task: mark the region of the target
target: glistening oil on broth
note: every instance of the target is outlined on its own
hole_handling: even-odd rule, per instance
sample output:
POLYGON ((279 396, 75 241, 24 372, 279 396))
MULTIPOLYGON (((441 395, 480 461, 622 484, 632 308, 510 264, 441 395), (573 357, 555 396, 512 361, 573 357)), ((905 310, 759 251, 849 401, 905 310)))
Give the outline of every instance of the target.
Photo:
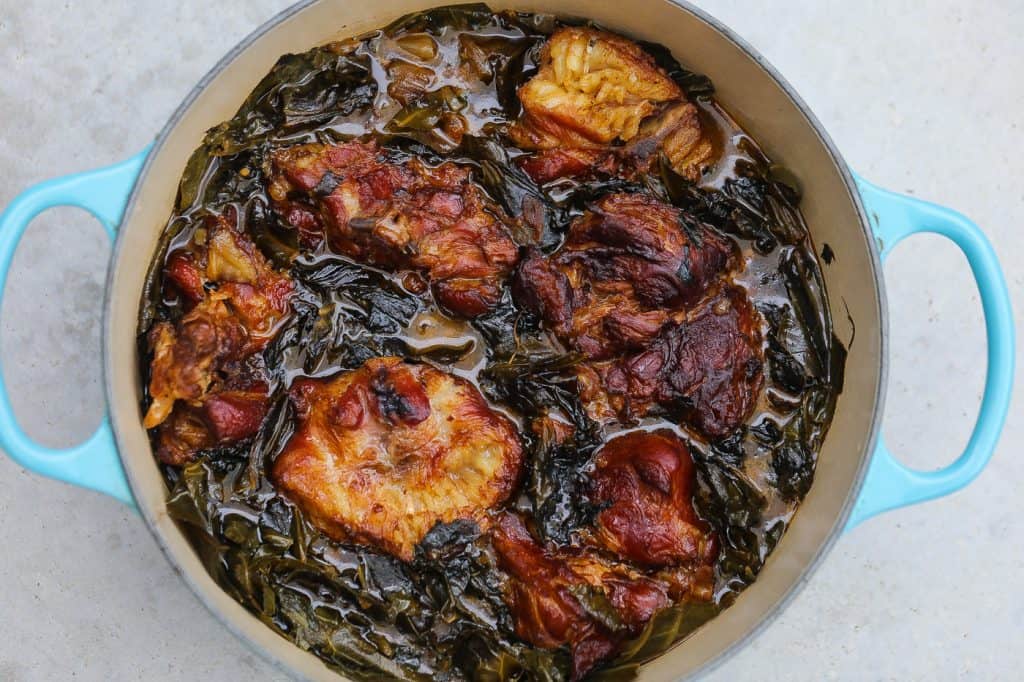
MULTIPOLYGON (((294 282, 289 314, 274 322, 273 339, 256 355, 268 380, 269 410, 254 438, 204 449, 190 463, 162 466, 169 490, 168 512, 180 523, 213 577, 258 619, 354 679, 568 679, 573 670, 566 647, 537 647, 519 637, 502 594, 507 582, 487 535, 462 522, 440 525, 423 539, 410 562, 361 544, 331 540, 269 479, 269 468, 295 432, 295 409, 287 393, 297 378, 333 376, 379 356, 398 356, 443 369, 474 384, 497 412, 510 417, 519 428, 527 462, 521 485, 505 506, 564 537, 595 512, 574 496, 594 468, 592 456, 602 443, 623 432, 669 429, 689 445, 697 468, 696 509, 720 538, 711 602, 682 600, 658 613, 591 676, 620 679, 677 642, 729 604, 753 581, 811 484, 815 462, 842 381, 843 349, 831 334, 831 322, 814 249, 798 210, 797 191, 779 181, 772 165, 713 99, 709 81, 679 66, 661 47, 644 45, 696 104, 718 161, 695 182, 684 180, 662 161, 650 174, 627 181, 603 178, 560 180, 538 187, 516 169, 522 151, 509 143, 502 132, 521 113, 516 90, 536 72, 540 45, 564 22, 544 15, 495 15, 481 5, 418 13, 361 39, 283 57, 231 121, 212 129, 184 172, 179 199, 152 267, 140 313, 140 366, 150 366, 149 332, 156 322, 180 322, 190 304, 163 278, 169 255, 190 244, 204 244, 210 215, 236 214, 262 255, 294 282), (370 135, 378 139, 389 159, 465 163, 491 200, 513 215, 533 210, 542 230, 512 235, 518 244, 540 243, 547 254, 557 250, 569 224, 608 191, 645 192, 671 203, 732 240, 744 265, 731 277, 755 304, 762 327, 765 383, 744 426, 724 438, 708 438, 697 428, 663 415, 597 425, 587 415, 575 387, 573 350, 514 301, 507 285, 493 310, 470 321, 439 309, 419 274, 360 263, 327 247, 304 248, 272 208, 267 175, 272 150, 309 142, 336 144, 370 135), (578 428, 573 447, 552 448, 530 427, 543 413, 578 428), (421 94, 408 86, 430 76, 432 90, 421 94)), ((585 603, 611 629, 617 615, 595 598, 585 603)))

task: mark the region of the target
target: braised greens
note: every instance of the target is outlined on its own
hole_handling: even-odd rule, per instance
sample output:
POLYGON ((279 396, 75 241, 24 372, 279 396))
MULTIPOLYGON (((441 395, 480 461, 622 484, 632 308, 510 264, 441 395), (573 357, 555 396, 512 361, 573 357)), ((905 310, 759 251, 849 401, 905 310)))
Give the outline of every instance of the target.
MULTIPOLYGON (((204 216, 235 207, 258 246, 279 267, 288 267, 296 284, 292 315, 262 357, 272 380, 273 406, 258 436, 244 445, 210 450, 183 468, 165 467, 169 513, 178 521, 211 575, 227 592, 270 627, 353 679, 464 680, 565 680, 570 666, 568 651, 535 649, 516 638, 501 593, 502 576, 478 528, 468 521, 438 526, 421 542, 410 565, 367 548, 336 543, 321 535, 267 480, 268 467, 291 434, 293 414, 285 392, 292 378, 354 368, 375 356, 396 354, 470 371, 488 399, 519 417, 529 461, 517 507, 533 516, 544 538, 563 544, 594 515, 579 495, 591 455, 607 435, 585 415, 571 371, 578 358, 560 353, 531 317, 516 308, 508 294, 496 310, 474 321, 463 340, 427 347, 410 342, 405 333, 418 314, 437 314, 393 276, 328 253, 299 254, 294 232, 281 228, 269 207, 264 170, 271 149, 308 141, 340 142, 372 132, 396 159, 412 153, 436 162, 442 156, 474 166, 476 181, 530 232, 514 238, 554 250, 568 223, 588 202, 612 191, 644 190, 671 201, 738 242, 749 259, 743 280, 766 323, 767 390, 748 428, 714 446, 691 438, 699 473, 698 511, 716 528, 723 548, 716 567, 716 602, 681 605, 662 611, 598 678, 629 679, 640 663, 663 652, 726 606, 753 580, 812 481, 815 460, 841 382, 842 348, 834 339, 817 261, 798 210, 798 197, 739 130, 722 130, 723 137, 741 140, 731 167, 718 182, 697 187, 664 167, 641 186, 618 181, 560 182, 540 189, 512 162, 517 151, 503 145, 502 127, 519 113, 515 90, 532 73, 540 44, 560 23, 550 16, 492 12, 481 4, 414 13, 369 36, 282 57, 230 120, 210 130, 184 170, 176 206, 150 273, 140 315, 140 340, 156 320, 176 320, 183 313, 175 299, 163 297, 161 271, 166 251, 190 238, 204 216), (381 60, 404 39, 406 49, 433 49, 415 36, 446 36, 478 76, 469 87, 449 85, 403 104, 395 94, 381 60), (526 426, 554 413, 576 427, 568 443, 526 426), (471 127, 457 138, 445 133, 446 113, 460 111, 471 127), (478 342, 486 351, 472 361, 478 342)), ((684 69, 661 46, 645 46, 709 117, 722 120, 709 79, 684 69)), ((580 601, 612 617, 614 612, 584 594, 580 601)))

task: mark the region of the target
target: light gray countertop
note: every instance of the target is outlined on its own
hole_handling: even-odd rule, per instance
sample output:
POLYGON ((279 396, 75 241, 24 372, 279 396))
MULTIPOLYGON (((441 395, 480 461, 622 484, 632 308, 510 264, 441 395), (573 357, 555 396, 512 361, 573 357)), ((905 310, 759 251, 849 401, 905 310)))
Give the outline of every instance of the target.
MULTIPOLYGON (((1024 8, 1018 0, 894 2, 705 0, 698 3, 750 41, 788 78, 820 118, 853 168, 878 184, 958 208, 984 227, 1002 259, 1020 320, 1024 315, 1024 252, 1024 8)), ((993 462, 972 487, 949 498, 879 517, 843 538, 801 594, 764 635, 708 678, 712 680, 1018 680, 1024 667, 1024 494, 1024 402, 1018 397, 993 462)), ((0 587, 0 680, 273 679, 281 675, 223 629, 174 574, 137 515, 109 498, 38 477, 0 456, 0 587)), ((0 207, 32 182, 121 160, 147 144, 198 79, 237 41, 285 6, 288 0, 210 3, 199 0, 86 2, 0 0, 0 207)), ((2 312, 3 366, 19 417, 29 433, 52 445, 70 445, 89 433, 101 417, 99 317, 108 247, 100 227, 83 213, 61 208, 39 218, 18 250, 2 312)), ((977 294, 960 253, 939 238, 918 237, 899 248, 887 264, 893 360, 885 422, 887 442, 911 464, 926 468, 949 462, 966 442, 980 394, 984 369, 984 334, 977 294)))

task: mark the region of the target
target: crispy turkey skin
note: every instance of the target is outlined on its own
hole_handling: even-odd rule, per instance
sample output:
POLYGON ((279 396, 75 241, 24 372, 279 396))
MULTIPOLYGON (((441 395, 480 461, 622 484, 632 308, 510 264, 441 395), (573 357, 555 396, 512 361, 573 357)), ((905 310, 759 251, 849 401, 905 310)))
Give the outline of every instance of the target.
POLYGON ((273 464, 272 479, 305 510, 314 524, 335 539, 370 545, 410 561, 415 546, 435 524, 462 519, 482 520, 486 511, 506 500, 519 478, 523 452, 513 423, 491 410, 476 388, 464 380, 425 365, 409 364, 396 357, 370 359, 361 368, 326 379, 298 379, 289 393, 297 412, 297 429, 273 464))
POLYGON ((542 48, 539 71, 518 91, 524 114, 510 132, 513 141, 527 149, 550 149, 558 147, 602 147, 616 140, 628 141, 636 135, 642 121, 656 111, 658 105, 684 97, 682 91, 637 44, 620 36, 585 27, 568 27, 557 30, 542 48))
POLYGON ((523 112, 509 130, 510 139, 520 148, 538 152, 522 161, 523 167, 536 182, 543 183, 562 177, 618 173, 628 175, 648 171, 658 155, 663 152, 676 172, 695 182, 714 156, 714 147, 703 130, 696 107, 687 100, 682 90, 638 44, 623 37, 588 27, 566 27, 556 31, 542 48, 538 73, 518 90, 523 112))

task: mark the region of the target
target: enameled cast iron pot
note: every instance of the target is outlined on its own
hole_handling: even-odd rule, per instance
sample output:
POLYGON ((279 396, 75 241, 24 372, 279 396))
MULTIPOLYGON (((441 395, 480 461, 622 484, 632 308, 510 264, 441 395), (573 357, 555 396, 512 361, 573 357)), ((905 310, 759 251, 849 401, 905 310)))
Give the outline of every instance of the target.
MULTIPOLYGON (((823 269, 832 311, 849 311, 850 320, 836 314, 836 336, 847 341, 857 329, 847 360, 845 384, 818 461, 814 485, 756 582, 732 606, 670 652, 642 667, 643 680, 677 679, 693 675, 731 654, 777 614, 844 530, 879 512, 951 493, 975 479, 993 453, 1009 404, 1014 358, 1013 326, 1007 289, 995 255, 979 228, 956 212, 879 189, 852 174, 815 118, 783 79, 749 46, 700 10, 662 0, 495 0, 489 4, 496 10, 508 8, 590 18, 626 35, 663 44, 684 64, 712 77, 720 101, 770 156, 795 174, 803 188, 802 210, 817 248, 827 243, 839 257, 823 269), (881 261, 900 240, 920 231, 945 235, 963 250, 978 285, 985 316, 988 345, 987 381, 977 423, 964 453, 947 468, 926 473, 905 468, 889 452, 878 435, 887 367, 886 309, 881 261)), ((116 241, 106 292, 103 348, 108 416, 89 440, 68 450, 50 450, 31 441, 15 422, 6 390, 0 380, 0 445, 25 468, 111 495, 138 509, 171 562, 204 602, 233 631, 293 674, 316 679, 340 679, 317 659, 272 632, 218 588, 165 510, 166 490, 141 423, 139 374, 136 351, 136 321, 145 274, 172 206, 185 163, 207 129, 230 117, 281 55, 381 27, 404 14, 441 4, 440 0, 312 0, 281 13, 229 53, 187 98, 149 149, 119 165, 45 182, 18 196, 0 219, 0 289, 19 239, 32 217, 55 205, 76 205, 93 213, 116 241)))

